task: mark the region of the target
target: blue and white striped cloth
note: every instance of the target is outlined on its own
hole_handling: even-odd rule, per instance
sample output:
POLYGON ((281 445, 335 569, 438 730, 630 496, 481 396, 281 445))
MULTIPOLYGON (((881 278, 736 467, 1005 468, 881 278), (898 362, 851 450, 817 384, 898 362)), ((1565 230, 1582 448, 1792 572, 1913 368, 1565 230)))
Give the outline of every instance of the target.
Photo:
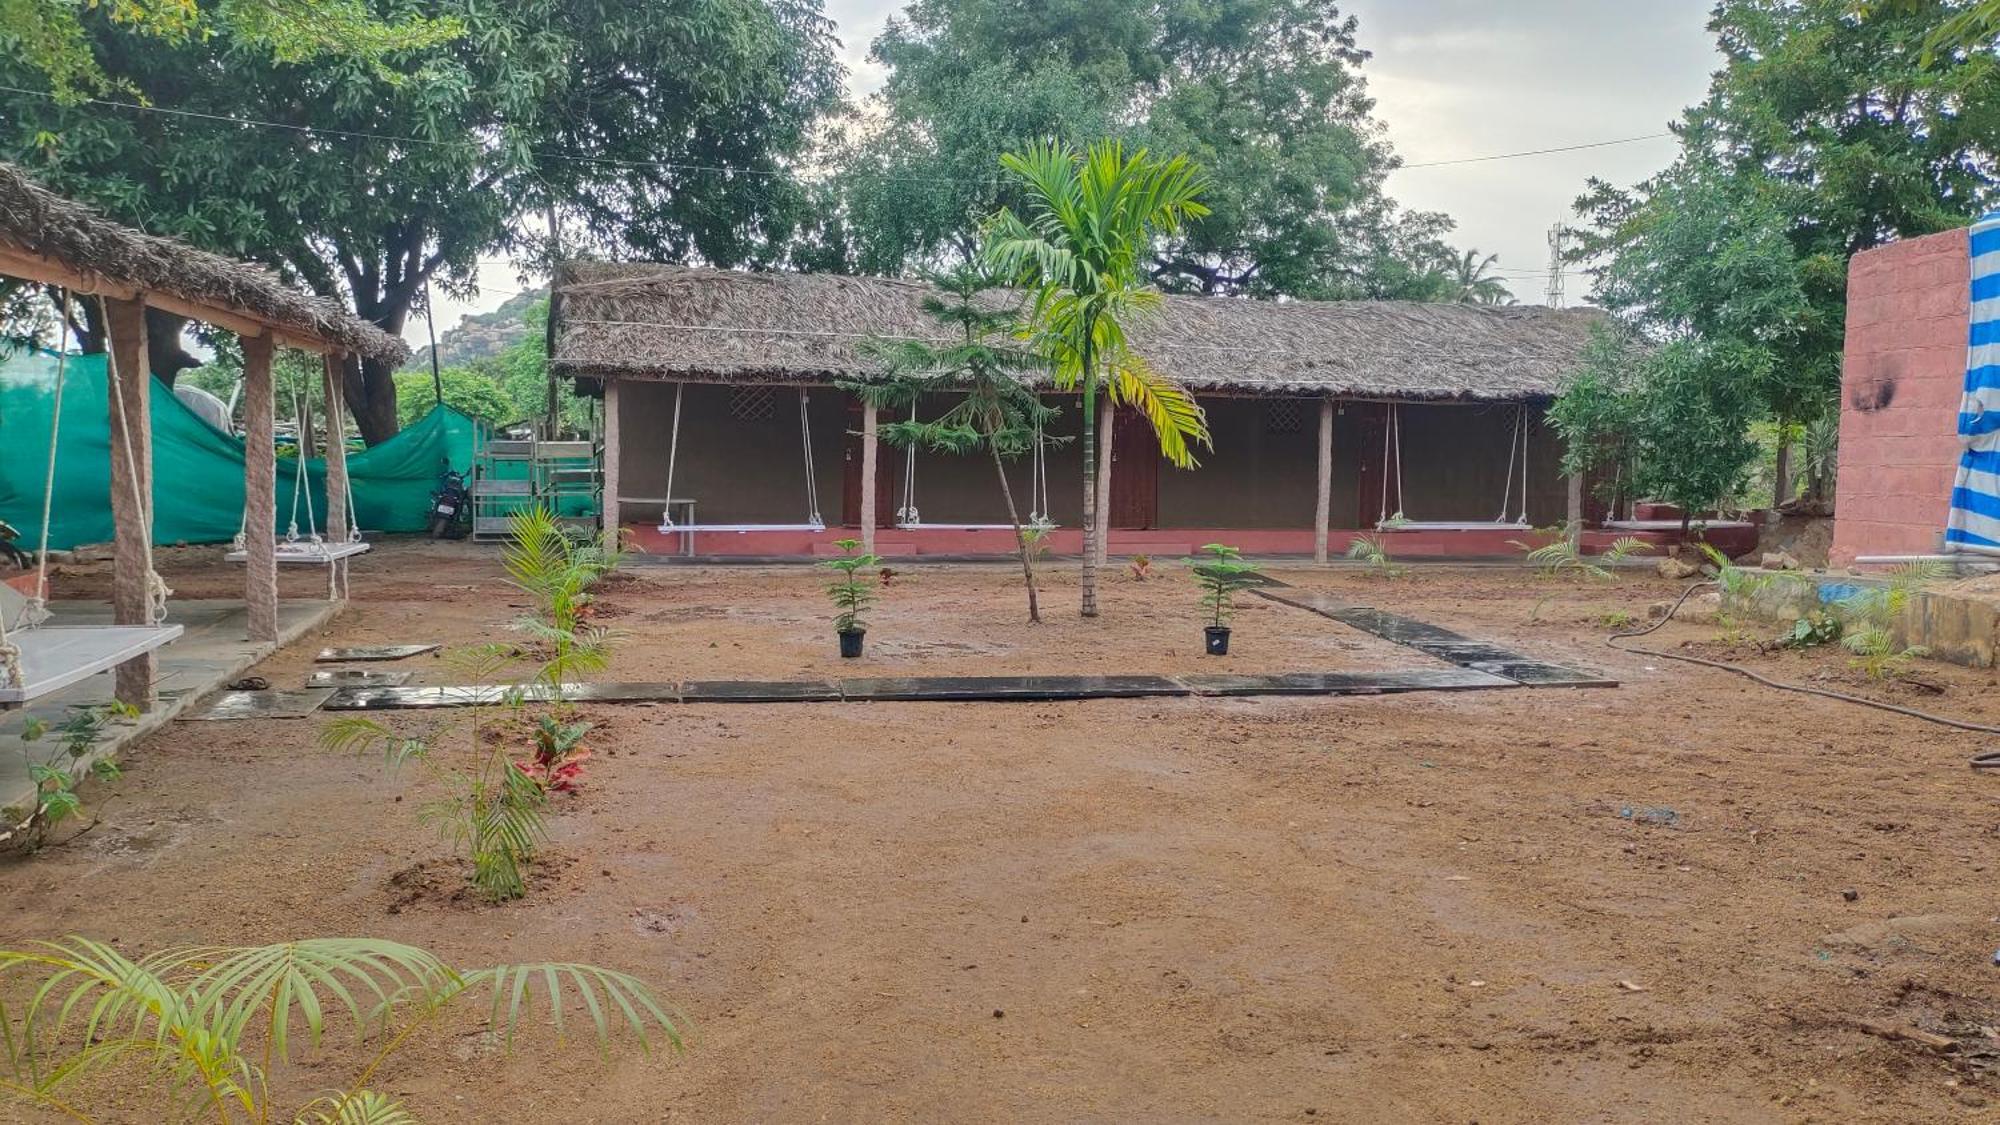
POLYGON ((1989 213, 1970 229, 1970 328, 1966 378, 1957 424, 1965 449, 1955 478, 1945 539, 1945 550, 2000 554, 2000 212, 1989 213))

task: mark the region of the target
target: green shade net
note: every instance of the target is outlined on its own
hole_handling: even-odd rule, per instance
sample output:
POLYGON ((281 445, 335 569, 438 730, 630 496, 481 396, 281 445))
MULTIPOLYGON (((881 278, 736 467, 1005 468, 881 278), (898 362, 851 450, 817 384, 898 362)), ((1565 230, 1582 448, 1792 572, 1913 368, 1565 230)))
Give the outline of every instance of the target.
MULTIPOLYGON (((229 542, 241 528, 244 495, 245 446, 243 440, 217 431, 185 407, 165 384, 151 378, 155 544, 229 542)), ((431 491, 445 467, 470 472, 477 421, 447 406, 439 406, 388 441, 347 458, 357 525, 370 531, 409 532, 426 529, 431 491)), ((54 550, 111 540, 109 412, 105 356, 69 356, 65 364, 49 546, 54 550)), ((0 360, 0 518, 20 531, 20 546, 30 549, 39 542, 51 425, 55 409, 56 357, 44 352, 20 352, 0 360)), ((325 529, 325 463, 315 458, 304 465, 306 490, 296 503, 298 536, 325 529), (313 514, 309 528, 305 510, 308 496, 313 514)), ((282 457, 277 461, 276 530, 284 536, 292 525, 298 460, 282 457)))

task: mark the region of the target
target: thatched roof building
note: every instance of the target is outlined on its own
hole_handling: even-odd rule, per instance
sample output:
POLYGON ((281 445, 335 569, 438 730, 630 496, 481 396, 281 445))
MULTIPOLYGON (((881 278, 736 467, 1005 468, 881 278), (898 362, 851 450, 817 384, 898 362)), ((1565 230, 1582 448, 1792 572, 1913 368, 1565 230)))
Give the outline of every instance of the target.
MULTIPOLYGON (((1578 365, 1600 313, 1586 310, 1385 302, 1285 302, 1169 296, 1161 316, 1134 332, 1135 346, 1160 372, 1195 391, 1298 397, 1327 395, 1408 400, 1518 401, 1551 397, 1578 365)), ((869 337, 938 338, 939 326, 918 307, 927 285, 901 280, 787 273, 753 273, 661 265, 573 262, 559 269, 550 324, 551 359, 557 373, 589 379, 684 379, 725 382, 819 383, 868 375, 873 368, 858 346, 869 337)))
POLYGON ((63 198, 38 184, 16 166, 0 162, 0 274, 5 274, 8 257, 77 274, 77 285, 146 291, 160 307, 177 300, 188 314, 233 328, 216 317, 234 311, 287 337, 286 343, 334 348, 370 358, 400 363, 409 353, 403 341, 358 318, 331 300, 299 292, 263 267, 198 250, 170 238, 150 235, 107 219, 92 208, 63 198))

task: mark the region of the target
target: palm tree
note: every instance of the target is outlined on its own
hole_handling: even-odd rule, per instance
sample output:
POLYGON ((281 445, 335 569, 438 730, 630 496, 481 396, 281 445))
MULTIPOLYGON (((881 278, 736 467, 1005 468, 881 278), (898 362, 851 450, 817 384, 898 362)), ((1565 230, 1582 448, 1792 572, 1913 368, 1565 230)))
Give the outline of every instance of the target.
POLYGON ((1503 305, 1516 303, 1504 280, 1488 273, 1497 264, 1498 254, 1491 254, 1481 257, 1476 249, 1468 249, 1450 264, 1451 279, 1456 291, 1455 302, 1485 305, 1503 305))
POLYGON ((1133 404, 1149 417, 1163 455, 1179 467, 1193 467, 1192 443, 1209 444, 1205 415, 1186 390, 1155 372, 1128 348, 1127 324, 1161 307, 1160 292, 1147 283, 1139 262, 1157 235, 1174 235, 1186 221, 1208 213, 1199 199, 1206 185, 1198 169, 1184 157, 1157 160, 1142 149, 1128 155, 1119 141, 1100 141, 1081 154, 1064 144, 1039 144, 1001 159, 1026 194, 1025 217, 1005 207, 988 222, 983 256, 998 275, 1030 290, 1029 324, 1034 338, 1053 364, 1055 383, 1062 390, 1081 388, 1084 538, 1081 614, 1097 617, 1098 546, 1103 535, 1097 501, 1096 400, 1102 386, 1112 401, 1133 404))
POLYGON ((1011 312, 993 308, 980 297, 997 283, 975 262, 931 278, 939 293, 924 297, 922 311, 961 338, 949 345, 905 338, 866 341, 865 349, 883 364, 886 380, 844 385, 878 408, 909 410, 928 392, 960 393, 963 397, 936 419, 895 422, 882 428, 881 437, 893 445, 916 445, 959 454, 984 451, 990 455, 1015 538, 1026 585, 1030 622, 1041 623, 1031 534, 1024 528, 1006 471, 1005 458, 1036 453, 1036 443, 1051 441, 1042 431, 1057 412, 1040 401, 1029 382, 1044 366, 1042 357, 1026 348, 999 343, 1017 335, 1018 322, 1011 312))

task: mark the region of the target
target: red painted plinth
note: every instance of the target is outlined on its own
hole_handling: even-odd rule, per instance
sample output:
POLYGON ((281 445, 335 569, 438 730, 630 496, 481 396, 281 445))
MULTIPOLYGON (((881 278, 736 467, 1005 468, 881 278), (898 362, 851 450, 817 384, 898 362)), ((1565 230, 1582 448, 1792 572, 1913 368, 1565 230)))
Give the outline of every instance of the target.
MULTIPOLYGON (((824 557, 837 554, 836 540, 859 537, 859 528, 830 528, 825 531, 694 532, 691 553, 683 533, 662 534, 655 525, 627 525, 627 542, 649 554, 672 556, 690 554, 699 557, 824 557)), ((1206 543, 1227 543, 1252 556, 1309 556, 1314 552, 1310 530, 1204 528, 1196 529, 1112 530, 1110 552, 1124 556, 1139 554, 1168 558, 1192 555, 1206 543)), ((1329 533, 1329 550, 1338 558, 1360 534, 1379 534, 1392 558, 1518 559, 1524 553, 1509 540, 1539 543, 1544 539, 1516 528, 1483 528, 1466 530, 1401 529, 1376 533, 1342 528, 1329 533)), ((940 528, 878 530, 875 547, 878 554, 893 557, 956 556, 1007 557, 1017 549, 1011 530, 940 528)), ((1755 528, 1711 529, 1708 539, 1734 557, 1755 548, 1755 528)), ((1058 556, 1081 553, 1081 530, 1059 527, 1046 537, 1049 552, 1058 556)), ((1584 553, 1599 553, 1626 532, 1591 530, 1583 538, 1584 553)), ((1660 549, 1679 540, 1677 532, 1647 531, 1636 535, 1660 549)))

